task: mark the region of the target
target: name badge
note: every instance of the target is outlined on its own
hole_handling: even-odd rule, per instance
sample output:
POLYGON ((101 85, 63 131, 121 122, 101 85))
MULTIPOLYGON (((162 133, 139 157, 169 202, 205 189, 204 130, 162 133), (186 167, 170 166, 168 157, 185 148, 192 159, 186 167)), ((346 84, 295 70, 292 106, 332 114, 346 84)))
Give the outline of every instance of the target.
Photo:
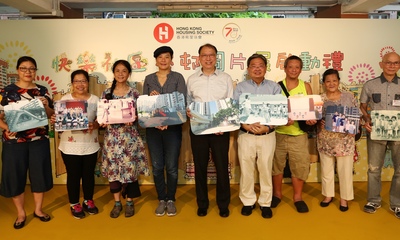
POLYGON ((392 105, 395 106, 400 106, 400 100, 393 100, 393 101, 392 105))

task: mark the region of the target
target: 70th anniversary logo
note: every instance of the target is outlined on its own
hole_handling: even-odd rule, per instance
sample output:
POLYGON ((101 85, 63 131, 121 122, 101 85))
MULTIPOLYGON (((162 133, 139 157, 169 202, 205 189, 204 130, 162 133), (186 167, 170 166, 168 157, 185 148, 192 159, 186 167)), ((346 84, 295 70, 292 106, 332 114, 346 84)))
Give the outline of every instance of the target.
MULTIPOLYGON (((203 39, 207 36, 215 35, 215 31, 211 29, 206 29, 201 26, 178 26, 174 28, 168 23, 161 23, 156 25, 153 31, 153 35, 156 40, 160 43, 164 44, 170 42, 174 37, 179 40, 185 39, 188 40, 199 39, 203 39)), ((239 26, 233 23, 229 23, 223 27, 222 32, 223 37, 231 43, 235 43, 241 39, 241 35, 239 26)))

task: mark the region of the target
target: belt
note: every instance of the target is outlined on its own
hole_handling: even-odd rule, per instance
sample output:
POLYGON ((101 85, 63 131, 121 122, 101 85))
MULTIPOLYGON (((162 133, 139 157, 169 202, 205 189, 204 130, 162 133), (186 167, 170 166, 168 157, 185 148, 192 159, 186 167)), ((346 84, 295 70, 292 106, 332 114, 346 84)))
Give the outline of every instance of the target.
POLYGON ((267 133, 256 134, 245 130, 243 127, 240 127, 240 130, 249 134, 256 135, 260 135, 258 136, 265 135, 269 134, 275 131, 275 128, 270 128, 269 126, 269 132, 267 133))

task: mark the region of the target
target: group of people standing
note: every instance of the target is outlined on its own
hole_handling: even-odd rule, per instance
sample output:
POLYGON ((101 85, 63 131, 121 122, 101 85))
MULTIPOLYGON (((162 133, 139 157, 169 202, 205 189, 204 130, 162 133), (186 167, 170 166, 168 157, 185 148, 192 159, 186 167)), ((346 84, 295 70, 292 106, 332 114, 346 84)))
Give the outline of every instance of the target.
MULTIPOLYGON (((133 199, 141 195, 138 179, 140 174, 149 175, 149 168, 144 145, 138 131, 136 122, 121 124, 98 124, 96 118, 98 97, 88 92, 89 76, 85 70, 77 70, 71 73, 72 91, 61 99, 87 100, 89 126, 87 130, 61 132, 59 148, 67 171, 67 188, 71 214, 78 219, 85 217, 85 213, 96 215, 99 211, 93 200, 94 188, 94 171, 97 160, 97 152, 101 150, 101 173, 108 181, 115 202, 109 216, 116 219, 125 208, 125 218, 135 215, 133 199), (104 146, 100 149, 98 128, 104 128, 104 146), (84 195, 82 205, 79 200, 81 180, 84 195), (126 199, 125 207, 121 202, 121 197, 126 199)), ((283 174, 286 164, 290 167, 293 190, 293 201, 297 211, 303 213, 310 211, 302 197, 303 187, 310 170, 307 133, 301 130, 298 122, 289 119, 285 126, 262 125, 258 122, 241 124, 238 139, 238 154, 241 173, 239 197, 243 204, 241 215, 250 216, 258 203, 263 218, 271 218, 273 214, 271 208, 275 208, 281 203, 283 174), (259 173, 260 192, 258 198, 254 188, 256 166, 259 173)), ((238 100, 241 94, 284 94, 283 87, 291 95, 312 95, 311 86, 298 78, 303 68, 302 60, 296 56, 289 56, 284 63, 285 78, 280 85, 266 78, 267 60, 264 55, 254 54, 247 59, 248 80, 240 83, 234 88, 231 76, 216 68, 218 50, 213 44, 204 44, 198 50, 201 68, 185 81, 181 74, 171 70, 173 55, 173 50, 167 46, 160 47, 153 52, 158 71, 145 77, 143 94, 154 96, 178 91, 186 97, 187 106, 193 102, 206 102, 229 98, 238 100)), ((14 225, 15 230, 24 227, 26 219, 24 190, 28 171, 35 204, 34 216, 44 222, 51 220, 50 216, 42 211, 44 193, 53 187, 48 126, 17 132, 10 132, 3 111, 0 116, 0 127, 3 131, 1 195, 12 198, 18 213, 14 225)), ((355 143, 354 134, 325 131, 325 121, 309 120, 305 124, 318 126, 317 141, 321 164, 322 195, 326 197, 320 202, 320 207, 327 207, 333 201, 335 193, 334 186, 335 161, 339 179, 340 193, 340 211, 349 210, 348 202, 354 198, 353 187, 353 158, 355 143)), ((190 138, 195 169, 195 184, 198 208, 197 216, 207 216, 209 204, 207 180, 207 169, 210 151, 216 170, 216 200, 221 218, 230 216, 229 205, 231 196, 228 166, 230 161, 228 156, 230 132, 222 132, 214 134, 196 135, 190 132, 190 138)), ((175 196, 178 180, 178 162, 182 138, 182 125, 146 127, 147 144, 149 149, 155 186, 159 203, 155 211, 156 216, 176 216, 175 196)), ((372 140, 368 137, 368 202, 364 207, 365 212, 372 213, 381 207, 381 184, 380 179, 386 147, 391 149, 394 171, 390 194, 390 208, 400 219, 400 141, 372 140)), ((397 110, 394 99, 400 92, 399 79, 396 74, 400 67, 400 56, 394 52, 384 55, 380 64, 383 71, 381 76, 365 83, 361 96, 361 110, 367 131, 371 133, 371 119, 367 111, 368 104, 375 110, 397 110)), ((2 106, 25 99, 29 100, 39 96, 44 106, 48 118, 55 122, 53 102, 47 89, 33 82, 37 69, 36 60, 25 55, 17 61, 18 81, 0 90, 2 106)), ((138 98, 140 93, 127 83, 133 69, 126 60, 117 60, 112 67, 114 77, 111 87, 103 92, 101 99, 138 98)), ((326 107, 340 104, 357 108, 357 102, 352 94, 339 89, 340 78, 338 71, 329 68, 323 75, 322 81, 326 91, 321 95, 324 102, 324 115, 326 107)), ((188 108, 187 114, 190 119, 192 114, 188 108)))

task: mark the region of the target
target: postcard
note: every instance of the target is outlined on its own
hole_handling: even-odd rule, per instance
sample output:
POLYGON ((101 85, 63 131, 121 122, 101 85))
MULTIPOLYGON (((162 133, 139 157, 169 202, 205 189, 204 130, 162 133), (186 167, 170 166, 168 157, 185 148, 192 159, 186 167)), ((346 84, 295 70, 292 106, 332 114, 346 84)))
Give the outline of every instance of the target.
POLYGON ((109 100, 105 99, 100 99, 98 103, 97 114, 97 120, 99 124, 115 124, 133 122, 136 120, 134 101, 132 98, 128 98, 124 99, 113 99, 109 100))
POLYGON ((288 101, 286 97, 280 94, 276 95, 272 95, 250 94, 245 93, 240 96, 239 101, 239 115, 240 123, 252 124, 258 122, 263 125, 272 125, 277 126, 282 125, 286 125, 288 120, 288 101))
POLYGON ((186 116, 185 97, 182 93, 176 92, 168 94, 164 94, 152 96, 142 95, 138 97, 137 104, 139 125, 144 128, 160 126, 164 126, 181 124, 187 121, 186 116))
POLYGON ((54 107, 56 118, 56 122, 54 123, 54 127, 55 131, 78 130, 83 130, 88 129, 89 124, 88 117, 87 108, 88 104, 86 100, 61 100, 55 102, 54 107))
POLYGON ((208 134, 212 134, 220 132, 227 132, 236 130, 240 128, 239 115, 238 116, 239 110, 237 102, 230 98, 220 100, 207 102, 192 102, 189 107, 192 117, 190 120, 191 130, 196 135, 208 134))
POLYGON ((292 120, 318 120, 322 118, 322 114, 323 102, 320 95, 295 95, 293 96, 289 96, 288 100, 288 104, 289 118, 292 120))
POLYGON ((327 106, 325 116, 325 129, 329 131, 336 132, 344 133, 357 134, 359 128, 360 120, 360 113, 358 107, 352 107, 340 105, 335 105, 331 106, 327 106))
POLYGON ((390 110, 372 110, 371 113, 372 128, 371 135, 371 139, 376 140, 381 140, 400 141, 400 111, 390 110))
POLYGON ((30 101, 26 100, 10 103, 4 107, 6 121, 11 132, 18 132, 39 127, 42 127, 48 125, 48 120, 46 112, 44 107, 40 99, 36 98, 30 101))

